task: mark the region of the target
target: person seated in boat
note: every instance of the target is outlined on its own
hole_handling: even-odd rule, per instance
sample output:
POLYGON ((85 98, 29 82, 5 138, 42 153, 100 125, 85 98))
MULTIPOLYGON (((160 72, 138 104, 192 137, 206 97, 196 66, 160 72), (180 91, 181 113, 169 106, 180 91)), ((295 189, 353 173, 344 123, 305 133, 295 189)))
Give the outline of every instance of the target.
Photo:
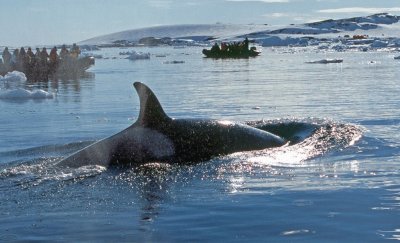
POLYGON ((20 64, 19 64, 22 71, 23 72, 26 74, 28 73, 30 64, 31 62, 31 58, 28 54, 22 46, 19 52, 19 60, 20 64))
POLYGON ((62 45, 61 52, 60 50, 59 56, 61 60, 62 61, 63 61, 67 60, 69 55, 69 51, 67 50, 66 45, 62 45))
POLYGON ((39 48, 36 48, 35 57, 35 62, 38 66, 40 64, 41 56, 41 52, 39 48))
POLYGON ((226 43, 224 41, 223 43, 222 41, 220 50, 223 52, 227 51, 228 49, 228 47, 226 43))
POLYGON ((25 47, 21 47, 19 52, 18 63, 18 68, 17 70, 21 71, 25 73, 26 73, 26 68, 28 67, 29 63, 29 57, 28 57, 26 52, 24 48, 25 47))
POLYGON ((233 44, 232 43, 228 43, 226 46, 226 50, 227 52, 231 52, 233 48, 233 44))
POLYGON ((25 69, 26 73, 25 73, 29 81, 30 80, 34 80, 33 77, 35 76, 33 76, 35 64, 35 56, 31 48, 32 47, 28 47, 26 54, 26 65, 25 69))
POLYGON ((47 52, 47 49, 44 47, 43 47, 41 52, 40 53, 40 59, 42 63, 47 63, 48 61, 49 56, 47 52))
POLYGON ((48 58, 49 56, 45 47, 43 47, 39 54, 39 62, 37 68, 38 66, 38 80, 41 81, 48 81, 48 58))
POLYGON ((220 48, 218 44, 216 43, 212 46, 211 51, 217 53, 220 51, 220 48))
POLYGON ((243 49, 246 51, 250 50, 249 49, 249 41, 247 37, 246 37, 244 41, 243 42, 243 49))
POLYGON ((25 56, 26 55, 26 51, 25 51, 24 47, 21 47, 19 53, 19 58, 21 58, 25 56))
POLYGON ((57 52, 57 48, 55 47, 53 47, 50 52, 49 57, 49 69, 50 73, 55 73, 57 69, 58 65, 58 57, 59 59, 57 52))
POLYGON ((19 57, 19 50, 17 47, 13 52, 11 59, 10 64, 13 70, 16 70, 17 68, 19 57))
POLYGON ((72 45, 70 52, 71 57, 77 59, 80 53, 81 53, 80 48, 75 44, 77 43, 73 43, 73 47, 72 45))
POLYGON ((55 63, 57 62, 58 56, 57 51, 57 47, 53 47, 50 52, 49 57, 49 61, 55 63))
POLYGON ((8 49, 8 47, 5 47, 5 48, 2 54, 3 61, 6 66, 9 66, 11 61, 12 56, 8 49))
POLYGON ((39 48, 36 48, 35 57, 35 62, 38 66, 40 64, 41 52, 39 48))
POLYGON ((236 55, 240 53, 240 49, 241 49, 238 42, 233 42, 233 43, 229 45, 229 52, 234 55, 236 55))
POLYGON ((31 60, 31 73, 30 73, 28 78, 33 81, 38 82, 36 81, 41 81, 42 75, 43 77, 42 73, 41 68, 42 70, 41 56, 41 52, 39 48, 36 48, 36 51, 34 55, 31 60))
POLYGON ((26 53, 32 61, 32 59, 33 59, 35 55, 34 54, 31 47, 28 47, 28 49, 26 53))

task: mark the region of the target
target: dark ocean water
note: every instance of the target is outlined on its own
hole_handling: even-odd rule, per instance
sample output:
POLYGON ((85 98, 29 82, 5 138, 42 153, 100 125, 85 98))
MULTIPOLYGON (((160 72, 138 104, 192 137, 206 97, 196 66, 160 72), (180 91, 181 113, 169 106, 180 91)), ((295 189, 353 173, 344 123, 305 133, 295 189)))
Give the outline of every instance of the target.
POLYGON ((262 56, 247 60, 214 60, 201 58, 201 48, 143 48, 138 51, 149 51, 152 55, 150 60, 129 61, 118 56, 120 49, 105 49, 97 52, 106 58, 96 60, 96 64, 85 77, 78 80, 62 80, 43 83, 28 83, 13 84, 27 89, 40 88, 57 94, 54 99, 32 100, 0 100, 0 242, 20 241, 173 242, 380 242, 386 239, 400 240, 400 153, 399 118, 400 64, 390 52, 348 53, 326 53, 303 49, 264 49, 262 56), (294 134, 298 139, 296 144, 274 149, 237 153, 194 164, 184 165, 173 165, 154 163, 122 169, 87 166, 76 169, 61 169, 53 166, 59 160, 92 142, 119 132, 135 121, 139 110, 138 98, 132 85, 133 81, 141 81, 150 86, 157 95, 167 114, 177 118, 211 118, 245 122, 258 127, 278 127, 277 132, 294 134), (304 63, 327 58, 343 58, 343 64, 308 64, 304 63), (172 61, 185 61, 175 65, 172 61))

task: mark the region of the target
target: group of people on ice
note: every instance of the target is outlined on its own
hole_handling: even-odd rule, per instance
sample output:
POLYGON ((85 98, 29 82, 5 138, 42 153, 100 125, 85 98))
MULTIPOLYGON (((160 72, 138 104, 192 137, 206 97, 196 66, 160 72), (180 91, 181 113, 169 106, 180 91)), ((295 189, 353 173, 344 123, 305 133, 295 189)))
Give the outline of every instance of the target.
POLYGON ((77 59, 81 52, 79 46, 73 44, 69 51, 64 44, 58 54, 57 47, 53 47, 49 54, 44 46, 42 49, 36 48, 36 52, 34 54, 30 46, 26 51, 24 47, 14 50, 12 54, 11 54, 7 46, 2 53, 2 61, 0 58, 0 72, 4 73, 16 70, 22 72, 27 76, 28 80, 35 81, 47 81, 49 76, 50 75, 54 75, 59 69, 61 65, 72 62, 71 60, 77 59))

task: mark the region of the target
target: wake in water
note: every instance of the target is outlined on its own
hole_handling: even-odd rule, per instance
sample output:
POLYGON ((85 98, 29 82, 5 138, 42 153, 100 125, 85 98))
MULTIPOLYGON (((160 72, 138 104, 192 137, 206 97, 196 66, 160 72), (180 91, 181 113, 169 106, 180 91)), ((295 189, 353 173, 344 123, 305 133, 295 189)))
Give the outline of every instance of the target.
POLYGON ((3 169, 0 173, 0 180, 10 179, 8 182, 15 186, 20 186, 24 188, 28 188, 32 186, 36 186, 45 182, 58 181, 76 181, 98 175, 99 174, 106 170, 107 168, 95 165, 88 166, 84 166, 77 168, 72 169, 66 168, 61 169, 54 166, 55 163, 59 161, 59 158, 41 158, 37 159, 8 168, 3 169))
POLYGON ((292 121, 284 121, 266 121, 250 122, 249 125, 274 133, 284 138, 290 142, 287 145, 280 147, 247 153, 241 153, 240 158, 249 162, 275 166, 293 167, 302 166, 306 160, 319 156, 330 151, 335 151, 340 150, 352 145, 362 137, 362 130, 357 126, 349 124, 343 124, 332 121, 326 120, 292 121))
MULTIPOLYGON (((256 121, 248 122, 247 124, 254 127, 271 132, 284 138, 289 142, 285 145, 281 147, 252 151, 234 153, 226 156, 218 157, 200 164, 212 164, 217 167, 220 165, 227 171, 232 164, 232 171, 236 165, 255 167, 253 166, 274 167, 298 167, 307 166, 307 160, 317 157, 329 152, 339 151, 353 145, 357 141, 362 137, 362 130, 355 125, 339 123, 327 120, 306 119, 308 120, 288 120, 256 121)), ((10 157, 10 153, 14 153, 18 158, 14 158, 14 162, 3 165, 0 171, 0 180, 7 180, 17 186, 35 186, 47 181, 73 181, 80 180, 98 175, 107 170, 106 167, 96 165, 84 166, 77 168, 59 168, 55 166, 65 155, 89 143, 78 143, 61 146, 48 146, 26 150, 18 151, 2 153, 3 157, 10 157), (26 158, 32 156, 30 160, 24 162, 19 158, 26 158), (35 153, 39 153, 40 158, 35 158, 35 153)), ((164 171, 180 165, 162 167, 164 171)), ((150 167, 161 167, 156 163, 149 163, 150 167)), ((139 170, 144 166, 138 166, 139 170)))

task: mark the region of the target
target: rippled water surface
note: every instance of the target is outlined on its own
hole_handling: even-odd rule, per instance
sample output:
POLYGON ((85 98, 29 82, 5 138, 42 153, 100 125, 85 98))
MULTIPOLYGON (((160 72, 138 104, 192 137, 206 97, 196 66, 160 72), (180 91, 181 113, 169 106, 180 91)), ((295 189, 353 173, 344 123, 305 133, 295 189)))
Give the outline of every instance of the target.
POLYGON ((327 53, 304 49, 264 49, 261 57, 245 60, 216 60, 202 58, 200 47, 178 49, 168 48, 138 49, 152 53, 151 60, 128 61, 119 55, 120 49, 104 49, 95 53, 103 55, 83 78, 76 80, 62 80, 40 83, 0 84, 3 92, 12 85, 29 89, 37 88, 57 93, 54 99, 0 100, 0 242, 16 241, 175 242, 275 242, 283 241, 316 242, 380 242, 385 239, 400 239, 400 138, 399 134, 400 118, 400 61, 392 59, 396 53, 384 52, 362 53, 327 53), (296 128, 297 142, 280 148, 237 153, 194 164, 176 165, 153 163, 121 169, 103 167, 94 165, 71 169, 62 169, 52 166, 64 157, 92 142, 119 132, 135 121, 139 110, 138 97, 132 85, 134 81, 144 82, 153 89, 168 115, 178 118, 212 118, 246 122, 259 128, 279 126, 282 133, 296 128), (340 58, 345 61, 340 64, 310 64, 304 63, 326 58, 340 58))

